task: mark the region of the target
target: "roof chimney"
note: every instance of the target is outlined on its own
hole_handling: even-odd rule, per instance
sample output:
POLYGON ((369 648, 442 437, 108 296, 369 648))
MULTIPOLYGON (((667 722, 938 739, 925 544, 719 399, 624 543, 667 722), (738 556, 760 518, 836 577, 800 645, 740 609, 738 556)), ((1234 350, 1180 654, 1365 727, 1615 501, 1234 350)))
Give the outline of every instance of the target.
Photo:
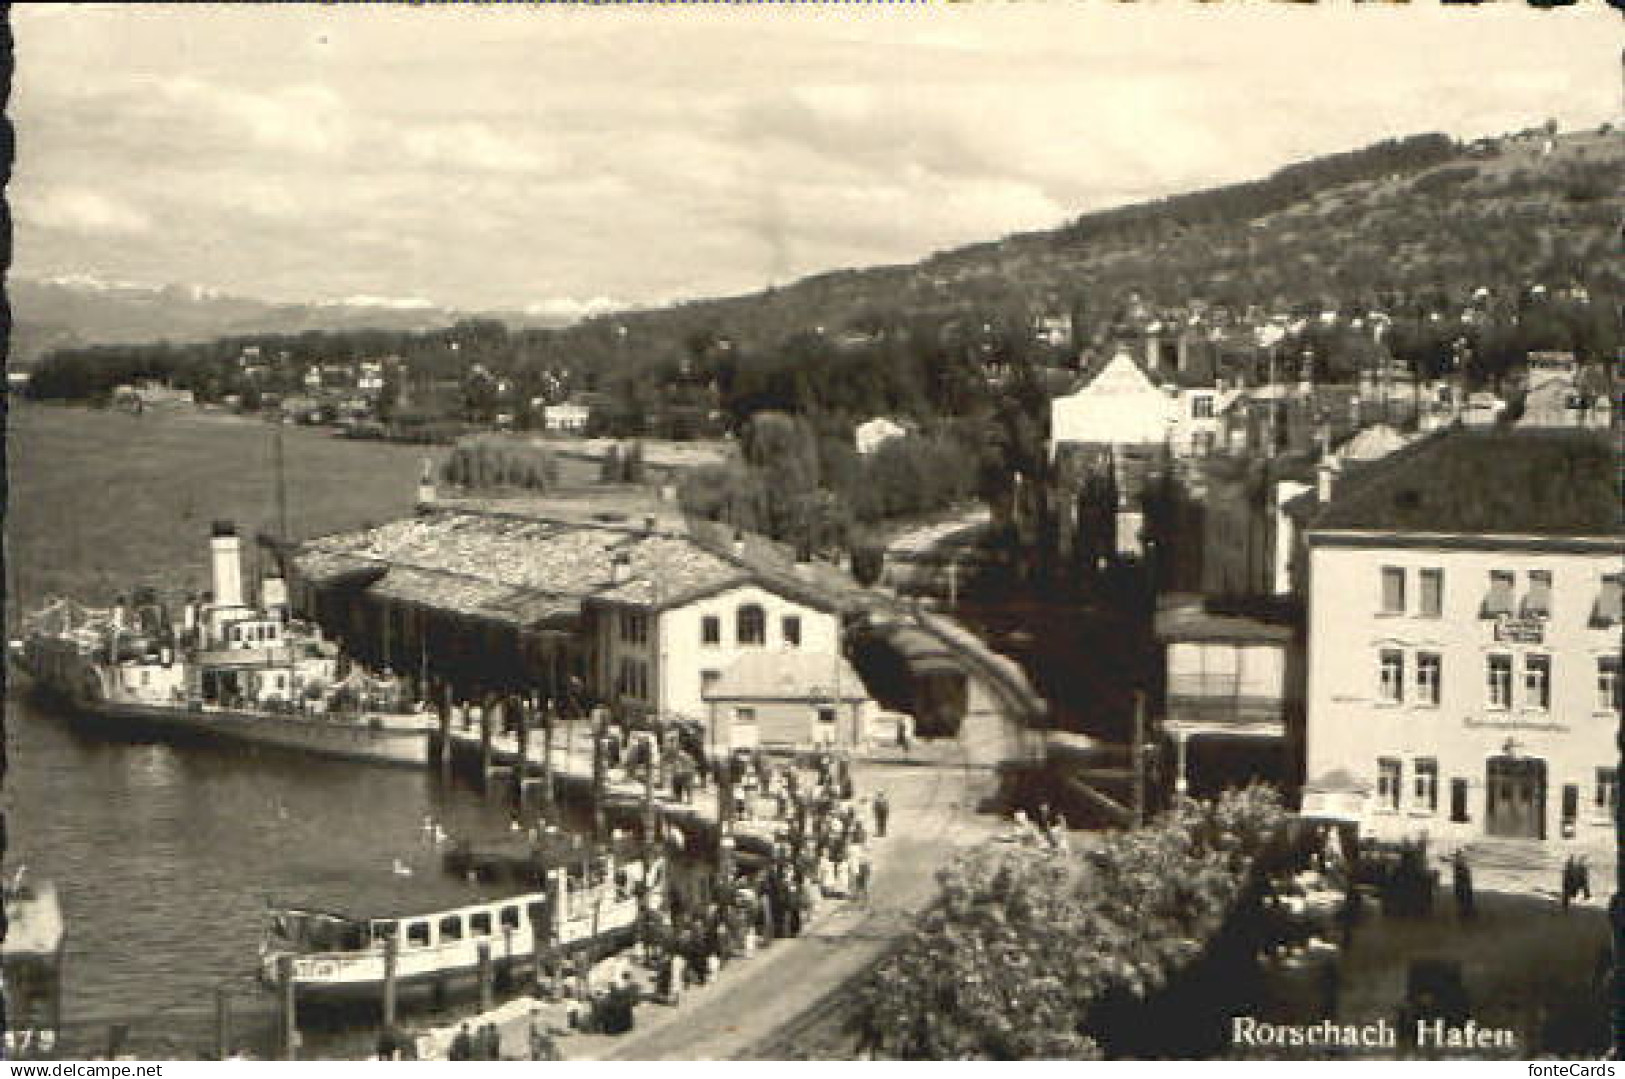
POLYGON ((425 458, 417 490, 417 503, 421 506, 433 505, 437 499, 437 491, 434 476, 432 462, 429 458, 425 458))
POLYGON ((624 552, 613 555, 611 566, 611 583, 620 584, 630 579, 631 569, 630 556, 624 552))
POLYGON ((1322 460, 1317 467, 1317 499, 1323 507, 1331 502, 1334 491, 1337 469, 1335 464, 1330 458, 1322 460))

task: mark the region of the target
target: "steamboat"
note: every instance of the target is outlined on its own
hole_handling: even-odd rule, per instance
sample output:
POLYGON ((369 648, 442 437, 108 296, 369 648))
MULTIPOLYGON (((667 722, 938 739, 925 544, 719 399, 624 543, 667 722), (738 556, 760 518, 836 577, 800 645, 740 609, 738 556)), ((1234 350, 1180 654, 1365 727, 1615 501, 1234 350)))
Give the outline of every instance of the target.
POLYGON ((642 911, 660 907, 666 891, 664 858, 621 861, 613 852, 589 851, 570 859, 549 861, 546 869, 530 877, 527 891, 438 910, 409 907, 360 914, 319 906, 272 908, 260 951, 260 976, 269 985, 289 980, 301 999, 338 1001, 381 998, 391 978, 396 992, 427 988, 439 995, 477 985, 483 962, 494 972, 534 966, 539 956, 548 963, 580 950, 613 948, 634 939, 642 911))
POLYGON ((376 676, 355 665, 315 628, 290 619, 285 581, 273 575, 262 581, 259 604, 248 603, 243 588, 240 539, 232 523, 216 522, 210 542, 212 592, 183 605, 179 625, 156 599, 93 610, 68 600, 55 600, 24 618, 22 636, 9 644, 13 665, 27 675, 37 693, 55 703, 79 724, 114 737, 248 744, 377 763, 419 765, 426 763, 433 716, 411 702, 393 675, 376 676))

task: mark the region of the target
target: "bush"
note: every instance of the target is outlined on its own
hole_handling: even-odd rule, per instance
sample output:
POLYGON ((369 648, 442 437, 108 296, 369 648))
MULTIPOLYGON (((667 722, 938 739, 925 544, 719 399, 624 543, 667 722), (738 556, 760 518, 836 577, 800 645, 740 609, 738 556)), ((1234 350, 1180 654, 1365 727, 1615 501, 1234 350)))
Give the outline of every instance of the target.
POLYGON ((1112 836, 1082 860, 1058 859, 1036 851, 981 848, 941 873, 942 899, 895 956, 882 965, 864 989, 856 1032, 863 1047, 877 1056, 901 1059, 987 1059, 1094 1058, 1101 1054, 1090 1014, 1107 1003, 1145 999, 1159 992, 1203 954, 1235 910, 1256 860, 1285 818, 1274 791, 1254 786, 1209 802, 1186 801, 1149 827, 1112 836))
POLYGON ((472 490, 507 488, 543 492, 555 489, 558 479, 558 464, 552 453, 540 446, 504 436, 480 435, 458 441, 443 469, 443 477, 453 485, 472 490))

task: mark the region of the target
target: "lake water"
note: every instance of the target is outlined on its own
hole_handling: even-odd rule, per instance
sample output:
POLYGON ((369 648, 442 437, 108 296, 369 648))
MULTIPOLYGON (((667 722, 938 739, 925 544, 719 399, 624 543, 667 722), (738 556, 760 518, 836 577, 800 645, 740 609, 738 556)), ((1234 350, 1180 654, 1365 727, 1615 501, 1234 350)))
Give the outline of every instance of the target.
MULTIPOLYGON (((230 985, 242 1040, 256 1044, 272 1030, 273 995, 254 984, 258 943, 268 900, 287 902, 342 896, 357 909, 406 896, 431 908, 477 892, 445 874, 421 824, 432 815, 454 835, 488 834, 507 828, 510 808, 457 785, 443 789, 432 770, 395 769, 265 752, 111 742, 78 733, 64 718, 13 689, 7 700, 7 748, 10 766, 3 795, 10 839, 6 867, 56 881, 68 926, 64 976, 64 1041, 69 1051, 100 1052, 111 1024, 129 1024, 131 1047, 145 1051, 195 1056, 212 1046, 215 987, 230 985), (392 871, 397 858, 413 871, 409 878, 392 871)), ((310 1050, 340 1052, 356 1040, 312 1019, 310 1050)))

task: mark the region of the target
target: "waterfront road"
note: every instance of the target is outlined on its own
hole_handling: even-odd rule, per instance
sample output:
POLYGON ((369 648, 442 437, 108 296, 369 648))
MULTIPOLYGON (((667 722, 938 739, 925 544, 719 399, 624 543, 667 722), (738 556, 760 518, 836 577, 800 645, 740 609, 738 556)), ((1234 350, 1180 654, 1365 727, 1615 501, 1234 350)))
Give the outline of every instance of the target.
POLYGON ((619 1038, 576 1036, 565 1041, 564 1052, 570 1059, 665 1060, 726 1059, 754 1055, 759 1046, 822 1004, 831 993, 843 992, 912 928, 917 915, 937 894, 935 873, 960 848, 990 838, 1000 824, 995 816, 976 814, 977 805, 992 792, 993 774, 989 769, 955 761, 909 762, 868 762, 855 769, 861 791, 885 790, 893 807, 890 835, 874 843, 875 878, 868 903, 831 903, 800 937, 777 941, 750 959, 731 963, 712 986, 690 990, 679 1007, 648 1005, 639 1009, 637 1030, 619 1038))

